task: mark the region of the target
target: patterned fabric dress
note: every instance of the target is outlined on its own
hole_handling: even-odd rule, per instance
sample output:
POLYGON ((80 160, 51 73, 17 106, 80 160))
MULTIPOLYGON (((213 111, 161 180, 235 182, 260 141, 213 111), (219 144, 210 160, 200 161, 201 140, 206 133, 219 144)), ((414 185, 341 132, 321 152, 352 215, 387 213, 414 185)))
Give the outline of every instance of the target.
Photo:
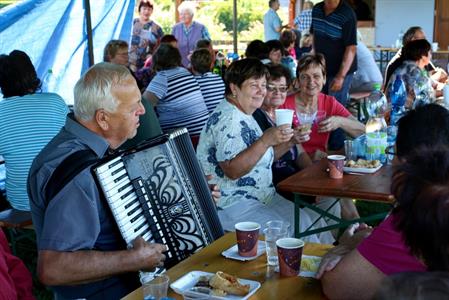
POLYGON ((131 66, 137 70, 143 67, 148 54, 152 54, 155 46, 163 35, 164 34, 161 28, 158 24, 151 20, 144 24, 140 22, 139 18, 135 18, 133 22, 132 34, 131 39, 129 53, 129 61, 131 66))
POLYGON ((415 62, 407 60, 402 63, 392 74, 386 87, 386 91, 389 91, 395 80, 398 74, 404 82, 408 96, 405 105, 405 109, 410 109, 415 108, 419 106, 431 103, 433 100, 433 90, 430 79, 425 69, 421 69, 417 66, 415 62))
POLYGON ((207 174, 213 174, 222 191, 222 196, 219 202, 219 207, 225 208, 244 198, 257 200, 268 203, 276 192, 272 183, 272 176, 271 167, 274 157, 273 148, 270 148, 262 157, 249 173, 238 179, 233 180, 224 175, 223 171, 217 163, 232 159, 251 145, 262 136, 262 132, 252 115, 246 115, 224 99, 211 115, 201 133, 197 153, 198 158, 204 169, 207 174))

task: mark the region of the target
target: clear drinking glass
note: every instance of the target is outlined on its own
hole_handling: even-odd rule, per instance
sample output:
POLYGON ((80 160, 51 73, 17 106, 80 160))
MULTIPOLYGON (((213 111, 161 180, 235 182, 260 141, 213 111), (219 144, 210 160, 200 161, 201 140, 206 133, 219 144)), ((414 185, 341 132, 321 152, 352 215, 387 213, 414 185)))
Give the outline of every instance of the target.
POLYGON ((273 220, 265 223, 265 228, 263 232, 265 237, 266 252, 267 256, 267 261, 268 265, 274 266, 278 266, 278 257, 276 245, 276 241, 281 238, 288 237, 291 235, 290 228, 290 223, 285 221, 279 220, 273 220))
POLYGON ((300 127, 301 132, 306 132, 310 130, 314 121, 316 116, 316 112, 297 112, 297 115, 300 126, 299 129, 300 127))

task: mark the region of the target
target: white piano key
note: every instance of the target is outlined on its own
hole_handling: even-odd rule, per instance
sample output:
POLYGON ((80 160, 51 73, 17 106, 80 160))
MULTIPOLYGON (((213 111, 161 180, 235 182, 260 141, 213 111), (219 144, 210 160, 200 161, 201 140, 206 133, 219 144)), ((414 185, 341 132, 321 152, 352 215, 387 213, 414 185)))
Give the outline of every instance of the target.
POLYGON ((118 200, 122 200, 121 197, 126 194, 130 191, 133 191, 133 188, 131 184, 130 185, 126 187, 126 188, 119 192, 118 193, 118 188, 113 191, 110 191, 110 192, 108 196, 109 201, 110 201, 114 202, 118 200))
POLYGON ((152 243, 154 242, 154 238, 153 240, 151 231, 149 231, 143 235, 142 238, 146 241, 152 243))
POLYGON ((137 198, 131 200, 126 202, 124 201, 119 201, 122 203, 119 205, 115 205, 115 210, 120 214, 125 213, 125 214, 137 207, 140 207, 140 204, 137 198))
POLYGON ((103 186, 107 186, 111 184, 114 184, 114 181, 121 177, 121 176, 125 175, 127 176, 129 180, 129 177, 125 168, 123 166, 123 169, 119 171, 119 172, 114 175, 108 176, 102 179, 102 181, 101 181, 103 186))
POLYGON ((121 197, 117 198, 116 197, 116 201, 108 201, 110 205, 114 206, 115 207, 125 206, 126 204, 131 202, 132 201, 138 201, 137 196, 134 192, 130 193, 124 198, 122 200, 121 197))
MULTIPOLYGON (((123 222, 120 223, 124 224, 121 226, 121 229, 127 234, 125 235, 130 235, 130 232, 134 232, 134 229, 139 226, 142 222, 145 222, 145 219, 143 215, 137 219, 136 220, 136 221, 132 223, 128 221, 128 222, 121 221, 123 222)), ((125 218, 124 220, 126 220, 125 218)))
POLYGON ((142 222, 139 226, 133 227, 129 230, 123 233, 128 239, 133 240, 139 236, 140 236, 142 232, 145 232, 145 228, 148 228, 148 224, 147 226, 144 221, 142 225, 142 222), (135 228, 139 227, 140 226, 141 226, 138 231, 135 231, 135 228))
POLYGON ((124 177, 118 182, 112 182, 108 184, 103 184, 103 189, 106 191, 107 195, 111 197, 117 193, 122 193, 120 192, 122 191, 119 192, 119 189, 127 185, 127 184, 131 184, 129 177, 124 177))
POLYGON ((143 226, 137 231, 134 232, 135 237, 140 236, 144 237, 143 236, 147 233, 146 231, 148 230, 149 232, 149 225, 145 222, 143 226))
POLYGON ((124 165, 123 161, 121 161, 121 157, 118 157, 101 166, 96 169, 97 174, 103 174, 109 172, 109 173, 119 168, 124 165), (112 165, 114 165, 113 167, 109 167, 112 165), (116 164, 116 165, 113 164, 117 163, 116 164))

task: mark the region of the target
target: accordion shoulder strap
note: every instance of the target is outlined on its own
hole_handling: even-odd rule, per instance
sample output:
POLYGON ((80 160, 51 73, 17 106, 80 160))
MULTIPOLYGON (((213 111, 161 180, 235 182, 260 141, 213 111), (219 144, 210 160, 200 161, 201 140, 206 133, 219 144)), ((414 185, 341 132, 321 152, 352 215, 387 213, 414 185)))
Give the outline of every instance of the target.
POLYGON ((85 150, 81 150, 73 153, 64 159, 53 172, 45 188, 45 191, 46 207, 54 197, 76 176, 82 171, 86 168, 94 163, 99 159, 95 153, 90 149, 85 150))

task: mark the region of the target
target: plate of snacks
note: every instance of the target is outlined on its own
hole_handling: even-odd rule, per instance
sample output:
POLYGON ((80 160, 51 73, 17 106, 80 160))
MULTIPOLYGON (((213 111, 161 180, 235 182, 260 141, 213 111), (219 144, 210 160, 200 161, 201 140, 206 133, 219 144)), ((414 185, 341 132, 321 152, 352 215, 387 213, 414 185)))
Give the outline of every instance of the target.
POLYGON ((371 160, 359 159, 355 161, 353 160, 349 160, 345 162, 345 167, 344 165, 343 170, 344 172, 365 173, 373 173, 379 170, 382 166, 381 162, 378 160, 371 160))
POLYGON ((208 295, 210 299, 221 300, 219 299, 234 300, 243 300, 248 298, 252 295, 259 289, 261 285, 259 282, 245 279, 240 279, 232 275, 219 271, 214 274, 214 273, 199 271, 191 271, 171 284, 170 287, 177 293, 182 295, 195 296, 208 295))

